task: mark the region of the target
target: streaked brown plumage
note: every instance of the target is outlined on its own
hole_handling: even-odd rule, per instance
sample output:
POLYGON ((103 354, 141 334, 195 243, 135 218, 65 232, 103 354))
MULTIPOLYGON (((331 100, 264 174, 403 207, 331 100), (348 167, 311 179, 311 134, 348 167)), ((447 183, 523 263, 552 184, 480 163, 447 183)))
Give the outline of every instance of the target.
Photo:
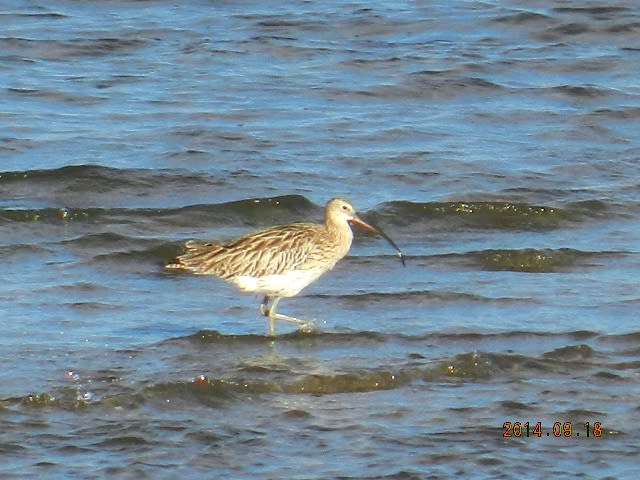
POLYGON ((225 243, 211 243, 192 241, 186 242, 186 252, 164 268, 174 271, 187 271, 197 274, 217 276, 235 285, 242 291, 262 293, 264 297, 259 312, 269 318, 269 335, 275 335, 275 320, 282 320, 296 323, 306 330, 311 329, 313 323, 276 313, 276 305, 282 297, 292 297, 329 270, 349 252, 353 237, 350 224, 356 225, 385 237, 395 246, 382 232, 361 220, 348 202, 335 197, 327 203, 325 210, 325 220, 323 224, 299 223, 277 226, 243 236, 225 243))

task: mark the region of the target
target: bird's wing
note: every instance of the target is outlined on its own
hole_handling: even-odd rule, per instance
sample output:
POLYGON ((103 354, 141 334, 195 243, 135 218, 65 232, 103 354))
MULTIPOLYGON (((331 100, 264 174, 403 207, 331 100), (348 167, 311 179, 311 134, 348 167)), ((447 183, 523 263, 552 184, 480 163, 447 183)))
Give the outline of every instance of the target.
POLYGON ((293 224, 269 228, 222 244, 191 241, 186 244, 186 253, 178 257, 174 263, 169 264, 166 268, 187 270, 199 274, 210 274, 225 278, 237 276, 259 276, 279 274, 287 271, 301 268, 318 243, 320 225, 308 224, 293 224))

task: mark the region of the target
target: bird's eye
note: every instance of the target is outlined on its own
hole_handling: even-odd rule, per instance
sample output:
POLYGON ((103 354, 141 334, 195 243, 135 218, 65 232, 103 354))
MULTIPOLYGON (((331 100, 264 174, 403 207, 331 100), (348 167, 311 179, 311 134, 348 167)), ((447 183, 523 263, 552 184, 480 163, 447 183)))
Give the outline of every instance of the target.
POLYGON ((346 205, 342 205, 342 209, 345 211, 348 211, 349 209, 350 208, 346 205))

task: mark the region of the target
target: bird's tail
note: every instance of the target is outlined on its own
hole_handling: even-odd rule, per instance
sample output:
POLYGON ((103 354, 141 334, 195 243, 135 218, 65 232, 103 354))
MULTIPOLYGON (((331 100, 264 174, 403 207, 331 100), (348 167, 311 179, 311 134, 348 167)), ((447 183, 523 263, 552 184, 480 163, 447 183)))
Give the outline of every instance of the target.
POLYGON ((202 267, 200 258, 210 252, 211 248, 215 248, 215 244, 213 243, 195 240, 191 240, 185 243, 185 253, 178 256, 170 262, 164 265, 164 269, 170 271, 185 271, 199 273, 202 267))
POLYGON ((164 269, 170 271, 178 271, 185 270, 185 266, 182 262, 179 256, 176 258, 171 261, 171 262, 164 265, 164 269))

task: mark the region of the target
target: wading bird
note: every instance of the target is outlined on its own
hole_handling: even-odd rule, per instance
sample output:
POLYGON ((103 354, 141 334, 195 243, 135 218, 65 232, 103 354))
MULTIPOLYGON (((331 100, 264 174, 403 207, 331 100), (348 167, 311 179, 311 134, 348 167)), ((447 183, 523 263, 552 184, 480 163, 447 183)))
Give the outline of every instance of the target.
POLYGON ((214 275, 233 284, 241 291, 265 295, 258 311, 269 319, 269 335, 275 335, 275 320, 297 323, 304 332, 314 329, 312 322, 277 313, 276 308, 281 298, 294 296, 336 265, 348 252, 352 244, 353 234, 350 226, 354 225, 381 236, 391 244, 404 264, 404 256, 394 242, 385 233, 362 220, 356 213, 351 204, 340 198, 333 198, 326 204, 324 224, 299 223, 277 226, 258 231, 224 243, 211 243, 191 240, 185 244, 186 252, 164 267, 170 271, 185 271, 202 275, 214 275))

